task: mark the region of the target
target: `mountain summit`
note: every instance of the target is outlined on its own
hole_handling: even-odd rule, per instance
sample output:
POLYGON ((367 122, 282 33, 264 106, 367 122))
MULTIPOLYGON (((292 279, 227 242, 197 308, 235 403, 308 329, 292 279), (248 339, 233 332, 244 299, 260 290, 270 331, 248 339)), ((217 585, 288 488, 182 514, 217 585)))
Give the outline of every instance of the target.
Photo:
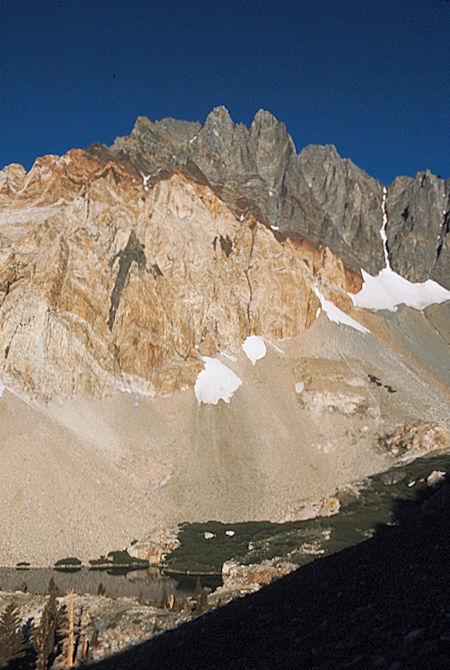
MULTIPOLYGON (((95 145, 87 149, 87 154, 102 161, 113 160, 128 166, 136 175, 146 174, 155 177, 161 171, 192 168, 236 214, 251 213, 270 225, 279 227, 281 235, 298 236, 315 245, 325 244, 350 268, 357 271, 361 266, 370 273, 377 273, 384 265, 379 229, 382 225, 381 203, 383 186, 347 159, 341 159, 334 146, 307 146, 297 156, 294 144, 284 125, 267 111, 259 110, 250 127, 233 123, 225 107, 217 107, 209 114, 204 125, 167 119, 154 123, 143 117, 139 118, 130 136, 116 139, 111 149, 95 145)), ((393 270, 412 281, 421 282, 431 278, 450 289, 450 259, 448 241, 450 221, 450 180, 444 180, 428 172, 420 173, 415 178, 399 177, 388 187, 386 205, 390 223, 386 229, 389 254, 393 270)))

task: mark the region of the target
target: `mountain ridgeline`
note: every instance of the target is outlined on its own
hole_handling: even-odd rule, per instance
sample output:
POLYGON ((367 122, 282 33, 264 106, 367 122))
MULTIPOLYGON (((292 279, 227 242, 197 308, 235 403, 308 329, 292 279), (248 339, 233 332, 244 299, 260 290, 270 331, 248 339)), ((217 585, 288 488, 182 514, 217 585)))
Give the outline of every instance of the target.
MULTIPOLYGON (((325 244, 354 272, 361 267, 374 275, 385 266, 380 232, 382 225, 382 184, 359 168, 349 159, 341 159, 334 146, 308 145, 298 154, 285 126, 267 111, 259 110, 250 127, 234 123, 225 107, 217 107, 208 116, 204 125, 167 118, 153 123, 144 117, 139 117, 130 136, 117 138, 110 148, 97 144, 90 146, 86 151, 89 156, 104 163, 112 160, 151 180, 163 178, 176 168, 207 185, 239 216, 253 213, 255 217, 278 229, 280 235, 298 237, 314 245, 325 244)), ((450 179, 444 180, 428 171, 417 174, 416 178, 398 177, 387 188, 386 208, 389 222, 386 229, 388 254, 392 270, 414 282, 422 282, 430 278, 450 289, 450 257, 448 236, 450 228, 450 179)))

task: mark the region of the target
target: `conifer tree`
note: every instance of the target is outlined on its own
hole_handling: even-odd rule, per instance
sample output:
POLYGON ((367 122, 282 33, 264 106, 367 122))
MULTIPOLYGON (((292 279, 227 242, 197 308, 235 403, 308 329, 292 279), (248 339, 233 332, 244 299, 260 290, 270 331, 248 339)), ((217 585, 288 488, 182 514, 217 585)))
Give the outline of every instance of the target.
POLYGON ((200 577, 201 576, 197 576, 196 585, 195 584, 194 594, 194 598, 198 600, 199 598, 200 600, 201 596, 203 589, 202 583, 200 577))
POLYGON ((42 614, 40 624, 36 629, 33 636, 33 645, 37 653, 37 659, 36 670, 48 670, 56 653, 58 642, 57 637, 57 633, 59 618, 59 612, 57 606, 55 590, 51 592, 42 614))
POLYGON ((65 661, 66 667, 71 668, 74 663, 74 658, 76 642, 74 615, 74 602, 73 598, 74 592, 72 588, 69 592, 69 600, 66 613, 64 619, 63 625, 61 629, 61 635, 64 639, 65 661))
POLYGON ((60 594, 59 589, 55 582, 53 577, 51 577, 49 581, 47 589, 47 593, 50 595, 58 596, 60 594))
POLYGON ((99 585, 98 584, 97 595, 101 596, 105 596, 106 594, 106 589, 103 584, 101 581, 99 585))
POLYGON ((12 662, 25 656, 27 652, 27 644, 23 634, 20 628, 20 621, 17 608, 14 603, 10 603, 6 608, 0 619, 0 668, 6 668, 12 662))
POLYGON ((82 661, 87 660, 89 657, 89 641, 87 637, 83 637, 82 640, 81 644, 80 659, 82 661))
POLYGON ((98 641, 99 633, 98 628, 94 625, 91 638, 89 642, 89 646, 93 648, 94 648, 98 645, 98 641))
POLYGON ((208 601, 208 592, 206 588, 203 588, 202 591, 199 603, 199 613, 207 612, 209 608, 208 601))

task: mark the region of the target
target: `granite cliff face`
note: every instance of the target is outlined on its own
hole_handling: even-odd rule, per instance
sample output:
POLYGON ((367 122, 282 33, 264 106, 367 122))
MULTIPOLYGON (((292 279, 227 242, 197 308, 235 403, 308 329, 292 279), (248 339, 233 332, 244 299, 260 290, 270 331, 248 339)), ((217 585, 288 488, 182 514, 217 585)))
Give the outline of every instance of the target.
POLYGON ((450 288, 450 237, 450 179, 444 180, 426 170, 426 172, 418 173, 415 179, 407 177, 397 177, 387 190, 387 211, 389 219, 389 226, 387 230, 389 255, 393 269, 412 281, 419 282, 431 278, 446 287, 450 288))
MULTIPOLYGON (((9 564, 26 559, 48 562, 69 555, 92 558, 144 536, 149 530, 184 521, 270 519, 280 521, 332 513, 340 507, 335 488, 390 466, 397 456, 378 445, 390 434, 410 436, 409 426, 417 427, 416 451, 422 449, 422 426, 434 425, 445 436, 448 343, 449 303, 385 313, 353 299, 369 283, 361 268, 375 275, 385 264, 385 252, 398 274, 422 281, 430 276, 448 285, 448 182, 427 173, 414 179, 399 178, 386 189, 330 147, 306 147, 298 156, 285 127, 267 112, 259 111, 250 127, 234 124, 223 106, 212 111, 203 125, 167 119, 154 123, 139 117, 133 132, 108 148, 100 145, 37 159, 28 173, 18 164, 0 170, 0 469, 7 485, 0 488, 0 507, 8 511, 0 520, 0 560, 9 564), (215 390, 232 379, 236 393, 217 402, 201 400, 196 385, 213 360, 215 390)), ((411 286, 386 267, 388 291, 412 292, 411 286)), ((441 441, 427 440, 427 449, 444 448, 441 441)), ((425 300, 424 306, 447 299, 441 291, 439 299, 425 300)))
POLYGON ((31 397, 48 399, 86 394, 100 396, 116 387, 152 395, 156 392, 165 394, 193 384, 203 364, 200 356, 214 356, 219 350, 234 355, 250 333, 280 339, 296 336, 313 322, 320 302, 311 288, 318 283, 350 309, 346 291, 361 284, 326 247, 314 248, 304 243, 278 237, 251 213, 238 218, 210 188, 177 170, 151 184, 116 163, 99 164, 82 151, 73 150, 61 158, 53 156, 38 159, 28 175, 17 165, 4 169, 1 182, 0 347, 4 353, 0 366, 2 379, 31 397))

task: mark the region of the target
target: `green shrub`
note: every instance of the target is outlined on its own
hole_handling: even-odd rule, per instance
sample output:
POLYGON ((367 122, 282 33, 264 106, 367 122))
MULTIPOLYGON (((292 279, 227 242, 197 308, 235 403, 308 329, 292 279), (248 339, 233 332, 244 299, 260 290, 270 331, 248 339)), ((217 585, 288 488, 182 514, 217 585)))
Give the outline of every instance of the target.
POLYGON ((16 568, 19 569, 26 569, 30 567, 30 563, 28 562, 20 562, 16 564, 16 568))
POLYGON ((116 565, 128 565, 136 567, 140 567, 144 568, 149 566, 149 562, 146 560, 135 558, 129 555, 126 550, 120 550, 118 551, 112 551, 108 553, 108 558, 116 565))
POLYGON ((69 557, 58 560, 55 564, 55 567, 62 567, 73 566, 80 567, 82 564, 80 560, 78 558, 74 557, 69 557))
POLYGON ((100 558, 96 559, 91 559, 90 558, 89 563, 92 567, 107 566, 112 565, 112 561, 106 557, 102 555, 100 558))

